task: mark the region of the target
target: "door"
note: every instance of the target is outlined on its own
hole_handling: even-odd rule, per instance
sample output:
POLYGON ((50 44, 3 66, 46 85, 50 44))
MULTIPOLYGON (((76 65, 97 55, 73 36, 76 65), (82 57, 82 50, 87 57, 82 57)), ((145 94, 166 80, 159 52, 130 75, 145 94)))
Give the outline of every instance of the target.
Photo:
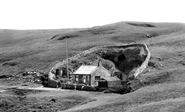
POLYGON ((99 80, 101 81, 98 81, 98 87, 103 88, 107 88, 108 86, 108 85, 107 81, 103 80, 99 80))

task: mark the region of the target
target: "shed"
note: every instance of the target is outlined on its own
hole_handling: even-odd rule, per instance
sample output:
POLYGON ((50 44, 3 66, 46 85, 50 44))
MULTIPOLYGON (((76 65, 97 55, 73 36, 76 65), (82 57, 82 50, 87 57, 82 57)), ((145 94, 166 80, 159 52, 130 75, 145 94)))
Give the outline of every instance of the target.
POLYGON ((72 81, 73 79, 74 83, 79 84, 81 84, 93 86, 98 86, 98 82, 99 82, 101 78, 110 77, 111 75, 108 70, 104 68, 104 67, 100 65, 100 66, 84 65, 83 65, 79 67, 75 72, 71 74, 72 78, 72 81))
POLYGON ((99 87, 98 85, 99 90, 108 90, 112 92, 119 93, 123 93, 127 92, 130 88, 128 88, 126 83, 124 83, 126 82, 121 80, 117 77, 107 77, 103 78, 103 79, 99 81, 99 87))
POLYGON ((119 78, 115 77, 105 77, 100 80, 98 86, 99 84, 99 88, 116 88, 114 87, 122 85, 121 82, 122 82, 119 78))

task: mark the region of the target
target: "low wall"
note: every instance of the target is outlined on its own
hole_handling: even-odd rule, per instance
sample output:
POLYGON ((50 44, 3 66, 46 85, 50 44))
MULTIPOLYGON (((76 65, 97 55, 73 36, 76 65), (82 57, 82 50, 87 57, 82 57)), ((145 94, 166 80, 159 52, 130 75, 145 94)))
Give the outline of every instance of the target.
POLYGON ((145 51, 147 52, 147 56, 145 60, 139 68, 138 67, 134 74, 134 77, 136 77, 145 70, 148 65, 148 63, 150 59, 151 54, 146 44, 142 44, 142 46, 143 46, 145 51))

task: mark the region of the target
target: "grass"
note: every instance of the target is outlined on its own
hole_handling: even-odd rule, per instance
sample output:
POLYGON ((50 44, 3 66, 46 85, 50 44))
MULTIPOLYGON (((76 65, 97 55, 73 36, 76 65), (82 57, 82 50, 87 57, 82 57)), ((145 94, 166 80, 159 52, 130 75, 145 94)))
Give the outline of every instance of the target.
MULTIPOLYGON (((152 57, 148 67, 144 73, 139 76, 146 83, 141 88, 131 93, 121 95, 114 99, 106 99, 107 102, 111 101, 113 103, 107 104, 101 104, 105 106, 90 108, 86 108, 81 112, 95 112, 102 111, 100 112, 113 111, 118 112, 122 111, 135 112, 149 112, 178 111, 184 111, 185 92, 184 81, 185 83, 184 68, 184 61, 185 56, 184 47, 184 33, 185 29, 184 24, 172 23, 137 23, 128 24, 128 22, 121 22, 87 29, 76 29, 44 30, 30 30, 26 31, 8 30, 0 30, 0 75, 5 76, 14 76, 21 71, 30 70, 49 71, 55 62, 65 60, 65 40, 57 40, 61 36, 72 35, 79 35, 68 39, 69 56, 71 56, 98 45, 107 45, 117 43, 126 43, 131 42, 142 43, 146 43, 149 47, 152 57), (58 34, 60 36, 52 39, 50 39, 58 34), (152 38, 149 38, 145 35, 148 35, 152 38), (160 66, 161 63, 164 66, 160 66)), ((57 110, 57 108, 66 109, 70 108, 69 106, 73 107, 81 103, 86 99, 77 96, 77 97, 66 98, 62 97, 60 100, 55 97, 56 104, 53 103, 53 97, 46 97, 40 101, 33 99, 26 99, 29 105, 29 101, 36 105, 31 105, 31 111, 35 111, 52 107, 57 110), (47 99, 48 102, 51 100, 52 103, 46 103, 49 107, 39 105, 47 99)), ((4 108, 15 108, 21 107, 22 104, 15 106, 16 103, 10 103, 10 98, 5 104, 1 102, 0 106, 4 108)), ((21 82, 12 80, 8 81, 4 80, 1 83, 9 85, 21 82)), ((95 97, 104 98, 103 95, 98 95, 95 97)), ((23 111, 26 108, 22 106, 23 111)), ((70 94, 74 94, 72 91, 70 94)), ((90 98, 93 95, 89 95, 90 98)), ((36 95, 34 98, 38 98, 36 95)))
MULTIPOLYGON (((99 111, 104 112, 109 111, 113 111, 115 112, 132 110, 132 108, 137 107, 144 105, 150 104, 151 103, 155 103, 163 101, 166 103, 170 100, 173 99, 183 98, 185 97, 184 90, 185 92, 185 87, 180 84, 184 84, 185 83, 180 83, 178 84, 172 84, 156 85, 152 86, 144 87, 141 89, 132 93, 125 95, 121 97, 118 98, 120 99, 114 99, 118 101, 117 102, 112 104, 105 105, 100 107, 98 107, 91 109, 87 109, 79 112, 92 112, 99 111), (167 102, 165 102, 166 100, 167 102), (164 87, 161 87, 162 86, 164 87)), ((146 110, 151 110, 149 111, 154 112, 156 111, 154 107, 156 107, 156 106, 151 104, 149 109, 148 107, 146 110)), ((145 112, 143 108, 141 112, 145 112)), ((137 109, 136 108, 133 112, 137 111, 137 109)), ((166 105, 167 107, 167 104, 166 105)))
POLYGON ((28 95, 31 94, 41 94, 45 93, 43 91, 35 90, 28 90, 16 89, 12 89, 10 92, 9 90, 7 94, 13 94, 7 97, 3 96, 0 97, 0 111, 13 112, 11 111, 20 112, 32 111, 47 112, 55 112, 59 110, 65 110, 80 104, 87 103, 93 100, 89 100, 88 98, 76 95, 70 96, 47 96, 33 97, 28 95))

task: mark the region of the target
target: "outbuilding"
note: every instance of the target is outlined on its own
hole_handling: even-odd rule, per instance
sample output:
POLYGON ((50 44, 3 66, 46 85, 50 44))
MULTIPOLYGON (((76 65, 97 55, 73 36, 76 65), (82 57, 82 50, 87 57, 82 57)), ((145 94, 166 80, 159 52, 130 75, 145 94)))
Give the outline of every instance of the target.
POLYGON ((122 82, 119 78, 115 77, 105 77, 100 80, 98 85, 100 85, 98 87, 102 89, 115 88, 119 86, 122 86, 122 82))

